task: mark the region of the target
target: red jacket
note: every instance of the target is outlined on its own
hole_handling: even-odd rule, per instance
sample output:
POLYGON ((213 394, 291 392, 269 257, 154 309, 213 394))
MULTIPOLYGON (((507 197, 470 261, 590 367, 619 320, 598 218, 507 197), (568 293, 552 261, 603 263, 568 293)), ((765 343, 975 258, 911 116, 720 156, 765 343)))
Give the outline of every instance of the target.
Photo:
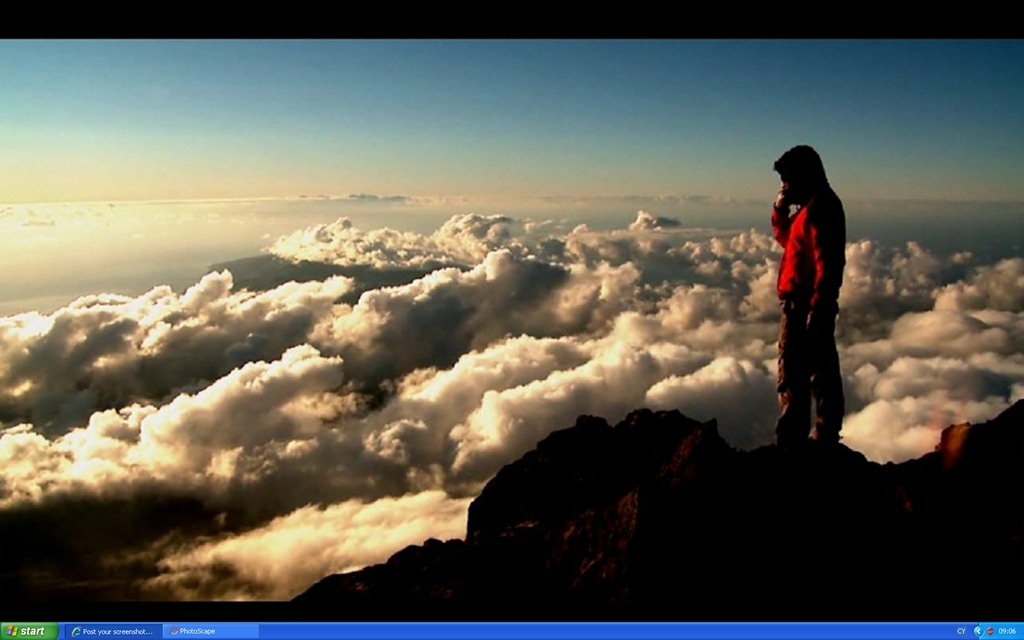
POLYGON ((833 307, 837 304, 845 263, 846 233, 845 213, 839 197, 827 187, 816 195, 792 217, 785 217, 785 213, 773 209, 772 222, 776 240, 785 248, 781 261, 778 282, 779 299, 806 302, 813 308, 825 305, 833 307))

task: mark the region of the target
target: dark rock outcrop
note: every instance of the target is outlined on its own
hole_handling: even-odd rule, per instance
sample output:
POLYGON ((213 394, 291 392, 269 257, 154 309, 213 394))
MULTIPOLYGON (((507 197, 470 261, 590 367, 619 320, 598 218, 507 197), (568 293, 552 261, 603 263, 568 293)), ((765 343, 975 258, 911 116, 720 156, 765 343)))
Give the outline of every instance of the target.
POLYGON ((828 446, 811 441, 795 451, 769 446, 751 451, 735 451, 719 436, 714 420, 702 424, 676 412, 635 411, 613 428, 600 418, 581 416, 572 428, 552 433, 532 451, 500 470, 471 505, 466 540, 430 541, 398 552, 385 564, 324 579, 296 598, 295 603, 350 608, 357 604, 414 603, 459 605, 505 603, 525 606, 589 607, 587 617, 600 616, 600 607, 641 604, 649 612, 697 611, 708 605, 735 606, 754 601, 776 607, 788 604, 845 603, 856 620, 879 603, 948 602, 951 593, 963 600, 979 582, 981 570, 1019 577, 1024 567, 1024 402, 1020 402, 985 424, 948 426, 935 452, 902 464, 875 464, 842 445, 828 446))

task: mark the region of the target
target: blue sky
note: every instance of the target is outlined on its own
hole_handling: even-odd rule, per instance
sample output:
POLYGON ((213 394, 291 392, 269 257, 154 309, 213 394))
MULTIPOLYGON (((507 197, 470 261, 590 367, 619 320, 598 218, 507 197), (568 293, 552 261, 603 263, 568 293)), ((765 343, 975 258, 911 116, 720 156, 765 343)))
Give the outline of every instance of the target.
POLYGON ((771 162, 793 144, 808 143, 820 150, 837 191, 847 199, 1024 200, 1024 41, 639 41, 199 41, 25 41, 0 41, 0 148, 0 202, 256 197, 358 193, 492 197, 666 195, 700 194, 741 199, 770 198, 776 185, 771 162))

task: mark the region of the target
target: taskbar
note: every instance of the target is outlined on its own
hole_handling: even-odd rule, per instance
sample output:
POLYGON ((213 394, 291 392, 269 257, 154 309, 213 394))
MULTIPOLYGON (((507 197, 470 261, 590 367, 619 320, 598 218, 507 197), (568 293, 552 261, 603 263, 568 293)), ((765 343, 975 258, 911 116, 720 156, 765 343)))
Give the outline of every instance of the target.
POLYGON ((299 623, 283 622, 150 622, 4 622, 0 628, 5 636, 1 640, 200 640, 602 640, 1024 640, 1024 623, 890 622, 744 622, 565 622, 464 622, 299 623))

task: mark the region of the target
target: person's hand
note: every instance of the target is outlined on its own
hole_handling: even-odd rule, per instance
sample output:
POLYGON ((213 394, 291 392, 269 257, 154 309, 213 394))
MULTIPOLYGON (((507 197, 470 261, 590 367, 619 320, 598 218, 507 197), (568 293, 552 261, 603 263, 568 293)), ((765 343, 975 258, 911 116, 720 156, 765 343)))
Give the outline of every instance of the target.
POLYGON ((784 212, 788 212, 790 207, 793 203, 790 196, 788 185, 783 185, 779 192, 774 206, 777 209, 784 212))

